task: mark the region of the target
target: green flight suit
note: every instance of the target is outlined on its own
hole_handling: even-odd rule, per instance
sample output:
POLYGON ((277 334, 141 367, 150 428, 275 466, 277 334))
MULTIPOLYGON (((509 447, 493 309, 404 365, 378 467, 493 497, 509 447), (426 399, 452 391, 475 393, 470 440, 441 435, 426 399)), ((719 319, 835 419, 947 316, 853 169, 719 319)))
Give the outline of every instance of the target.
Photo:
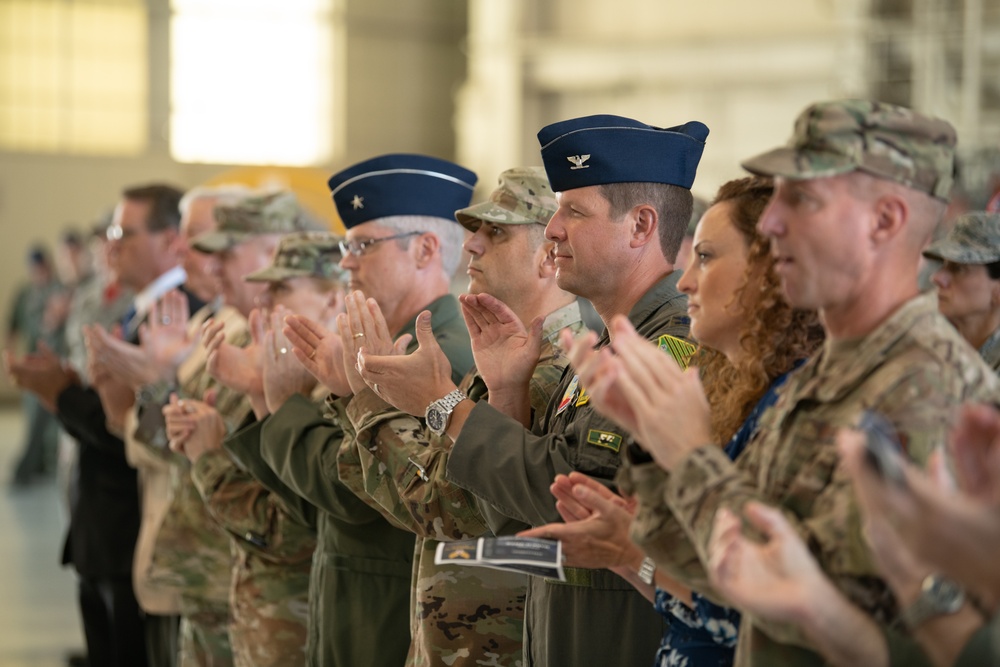
MULTIPOLYGON (((492 506, 494 511, 484 513, 497 535, 517 530, 511 521, 537 526, 561 520, 549 488, 555 476, 577 470, 610 485, 620 465, 626 434, 616 425, 593 410, 572 369, 566 370, 543 418, 531 432, 482 401, 474 407, 452 449, 447 468, 448 478, 492 506)), ((665 629, 665 623, 649 601, 624 580, 609 571, 567 568, 567 582, 529 576, 525 625, 525 666, 588 665, 612 665, 649 667, 665 629)), ((681 273, 675 271, 654 284, 633 307, 628 317, 640 334, 667 349, 680 350, 681 361, 693 347, 684 341, 689 332, 685 298, 675 287, 681 273)), ((598 345, 608 345, 606 332, 598 345)))

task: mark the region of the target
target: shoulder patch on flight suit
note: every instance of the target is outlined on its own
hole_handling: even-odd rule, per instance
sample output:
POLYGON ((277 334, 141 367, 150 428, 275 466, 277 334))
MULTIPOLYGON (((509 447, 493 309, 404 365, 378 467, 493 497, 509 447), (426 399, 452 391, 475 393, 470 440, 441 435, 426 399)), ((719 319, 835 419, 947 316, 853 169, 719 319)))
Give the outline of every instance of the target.
POLYGON ((657 339, 657 345, 663 351, 671 355, 678 364, 682 370, 687 368, 689 363, 690 358, 696 350, 696 346, 682 339, 672 336, 664 334, 657 339))
POLYGON ((595 429, 589 429, 587 436, 587 443, 610 449, 616 452, 619 452, 622 442, 622 436, 614 433, 602 431, 595 429))

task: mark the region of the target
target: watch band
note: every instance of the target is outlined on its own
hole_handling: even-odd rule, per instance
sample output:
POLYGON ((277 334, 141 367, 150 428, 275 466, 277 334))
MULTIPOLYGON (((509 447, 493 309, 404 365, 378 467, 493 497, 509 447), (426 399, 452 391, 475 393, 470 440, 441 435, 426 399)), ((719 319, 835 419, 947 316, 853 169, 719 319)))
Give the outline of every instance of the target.
POLYGON ((647 556, 643 560, 638 571, 638 578, 644 583, 648 585, 653 585, 654 581, 656 567, 653 559, 647 556))
POLYGON ((460 389, 455 389, 436 402, 438 407, 445 413, 450 415, 451 413, 458 404, 468 396, 460 389))
POLYGON ((900 614, 900 618, 906 627, 912 630, 935 617, 957 613, 962 607, 965 600, 965 595, 963 590, 958 584, 943 576, 936 574, 930 574, 923 580, 920 593, 916 600, 912 603, 900 614))
POLYGON ((442 435, 445 431, 450 420, 450 417, 455 407, 461 402, 467 398, 466 394, 459 389, 455 389, 443 397, 429 404, 425 411, 425 420, 431 432, 437 435, 442 435))

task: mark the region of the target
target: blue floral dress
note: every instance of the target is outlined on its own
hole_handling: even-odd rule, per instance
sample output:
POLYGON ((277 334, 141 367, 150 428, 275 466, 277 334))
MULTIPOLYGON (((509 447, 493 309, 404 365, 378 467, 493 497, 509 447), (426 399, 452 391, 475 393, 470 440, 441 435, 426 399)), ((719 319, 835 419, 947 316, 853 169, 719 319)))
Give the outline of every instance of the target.
MULTIPOLYGON (((740 615, 736 610, 714 604, 696 593, 692 593, 693 603, 692 608, 676 599, 664 590, 656 588, 654 608, 667 620, 668 626, 656 655, 654 667, 728 667, 732 666, 740 619, 740 615)), ((788 377, 788 372, 775 379, 737 432, 724 449, 731 459, 735 460, 745 448, 756 431, 760 416, 776 401, 778 389, 788 377)))

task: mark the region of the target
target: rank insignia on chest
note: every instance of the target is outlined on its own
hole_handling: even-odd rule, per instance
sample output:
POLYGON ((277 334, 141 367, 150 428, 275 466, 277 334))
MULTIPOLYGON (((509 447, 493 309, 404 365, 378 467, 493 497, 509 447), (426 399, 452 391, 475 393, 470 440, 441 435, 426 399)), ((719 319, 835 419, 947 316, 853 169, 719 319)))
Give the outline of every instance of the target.
POLYGON ((614 433, 602 431, 595 429, 589 429, 587 436, 587 443, 610 449, 616 452, 619 452, 622 442, 622 436, 614 433))
POLYGON ((462 544, 463 545, 456 545, 449 547, 445 545, 445 551, 443 555, 443 560, 470 560, 472 557, 466 545, 462 544))
POLYGON ((589 402, 589 396, 585 389, 581 388, 579 395, 575 403, 575 407, 579 407, 585 405, 589 402))
POLYGON ((657 340, 657 344, 660 350, 666 352, 675 360, 682 370, 687 369, 691 357, 697 349, 696 346, 685 340, 669 335, 661 335, 657 340))
POLYGON ((561 414, 573 401, 575 399, 579 384, 578 376, 574 376, 564 392, 557 409, 556 414, 561 414))

